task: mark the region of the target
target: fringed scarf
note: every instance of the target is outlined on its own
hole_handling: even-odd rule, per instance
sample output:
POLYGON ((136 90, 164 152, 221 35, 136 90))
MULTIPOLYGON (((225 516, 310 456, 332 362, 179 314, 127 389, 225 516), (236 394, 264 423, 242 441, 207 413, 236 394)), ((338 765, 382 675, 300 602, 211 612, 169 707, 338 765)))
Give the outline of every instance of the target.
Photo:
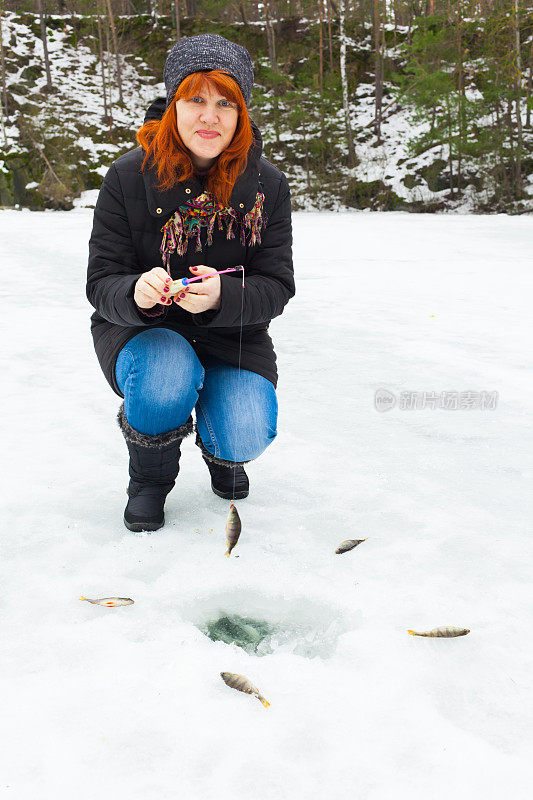
POLYGON ((263 212, 264 194, 258 191, 254 207, 246 214, 237 213, 232 207, 224 207, 213 195, 206 191, 194 199, 179 207, 174 214, 162 228, 163 235, 160 250, 163 262, 169 274, 170 257, 175 252, 182 256, 186 253, 190 239, 196 236, 196 251, 202 251, 201 236, 201 227, 207 227, 207 246, 211 246, 214 227, 217 221, 219 231, 226 225, 226 239, 235 238, 234 228, 240 229, 240 243, 245 246, 248 231, 248 245, 261 244, 261 230, 267 222, 263 212))

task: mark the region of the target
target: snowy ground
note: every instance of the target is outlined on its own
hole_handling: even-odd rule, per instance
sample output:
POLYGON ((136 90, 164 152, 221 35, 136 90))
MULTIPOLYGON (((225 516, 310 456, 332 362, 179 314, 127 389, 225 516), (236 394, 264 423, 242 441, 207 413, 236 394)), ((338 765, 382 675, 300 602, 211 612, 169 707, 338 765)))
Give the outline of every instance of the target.
POLYGON ((186 441, 179 480, 167 503, 167 526, 155 535, 134 536, 122 524, 127 478, 126 448, 114 419, 119 402, 104 381, 91 348, 84 283, 90 210, 63 213, 0 212, 4 341, 4 509, 1 541, 3 723, 1 789, 5 798, 169 800, 293 800, 300 797, 369 800, 529 799, 531 740, 531 422, 526 410, 531 398, 531 222, 529 218, 369 214, 295 214, 295 258, 299 293, 272 327, 281 371, 279 437, 267 453, 249 467, 252 494, 238 505, 244 526, 236 557, 224 558, 225 503, 210 492, 207 471, 192 441, 186 441), (223 614, 240 614, 278 625, 281 643, 272 655, 258 657, 204 636, 197 627, 223 614), (394 392, 499 392, 496 409, 374 409, 375 390, 394 392), (218 674, 222 669, 247 674, 272 704, 270 708, 225 686, 218 674), (438 640, 410 637, 406 628, 422 630, 442 624, 470 627, 468 637, 438 640), (80 596, 132 596, 135 605, 110 610, 78 601, 80 596), (370 538, 353 552, 336 557, 334 547, 345 538, 370 538))

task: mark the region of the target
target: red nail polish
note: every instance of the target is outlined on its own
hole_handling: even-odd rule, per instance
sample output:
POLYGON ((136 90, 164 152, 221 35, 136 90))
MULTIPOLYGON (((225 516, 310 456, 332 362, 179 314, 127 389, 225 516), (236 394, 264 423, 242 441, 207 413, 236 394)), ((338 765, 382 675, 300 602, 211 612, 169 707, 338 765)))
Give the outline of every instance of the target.
POLYGON ((184 292, 180 294, 180 299, 184 299, 185 298, 185 294, 184 292))
POLYGON ((165 286, 163 290, 164 292, 168 292, 170 291, 168 286, 165 286))
POLYGON ((163 296, 161 296, 160 299, 162 302, 166 302, 166 298, 163 296))
POLYGON ((168 285, 171 281, 171 278, 169 277, 168 276, 165 280, 165 281, 168 285))
POLYGON ((198 267, 194 266, 195 267, 191 267, 192 272, 193 271, 197 271, 198 267))

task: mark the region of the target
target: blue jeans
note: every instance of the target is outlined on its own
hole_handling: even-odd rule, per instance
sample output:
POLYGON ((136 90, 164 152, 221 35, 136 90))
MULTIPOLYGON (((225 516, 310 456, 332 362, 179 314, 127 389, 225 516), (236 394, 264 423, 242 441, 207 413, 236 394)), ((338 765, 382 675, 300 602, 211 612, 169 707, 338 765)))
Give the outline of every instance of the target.
POLYGON ((124 398, 125 414, 130 425, 141 433, 155 435, 172 430, 184 424, 195 408, 197 429, 205 448, 214 456, 229 461, 247 461, 257 458, 274 439, 277 433, 277 399, 273 384, 261 375, 229 365, 213 357, 205 357, 203 365, 188 341, 175 331, 163 328, 146 329, 131 339, 120 352, 116 364, 116 379, 124 398))

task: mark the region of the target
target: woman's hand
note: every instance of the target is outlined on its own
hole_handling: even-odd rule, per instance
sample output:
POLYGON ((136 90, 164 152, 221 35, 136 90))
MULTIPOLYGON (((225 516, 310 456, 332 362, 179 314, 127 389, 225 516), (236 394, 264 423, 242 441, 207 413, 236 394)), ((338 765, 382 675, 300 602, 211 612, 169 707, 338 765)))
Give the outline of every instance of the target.
POLYGON ((174 302, 182 308, 193 314, 200 313, 211 309, 216 310, 220 309, 221 286, 220 277, 214 268, 201 265, 190 267, 191 272, 196 276, 207 276, 215 273, 213 277, 192 283, 186 287, 174 298, 174 302))
POLYGON ((135 284, 134 296, 134 300, 137 306, 142 309, 152 309, 157 303, 168 306, 172 302, 169 296, 171 279, 166 270, 160 267, 156 267, 142 274, 135 284))

